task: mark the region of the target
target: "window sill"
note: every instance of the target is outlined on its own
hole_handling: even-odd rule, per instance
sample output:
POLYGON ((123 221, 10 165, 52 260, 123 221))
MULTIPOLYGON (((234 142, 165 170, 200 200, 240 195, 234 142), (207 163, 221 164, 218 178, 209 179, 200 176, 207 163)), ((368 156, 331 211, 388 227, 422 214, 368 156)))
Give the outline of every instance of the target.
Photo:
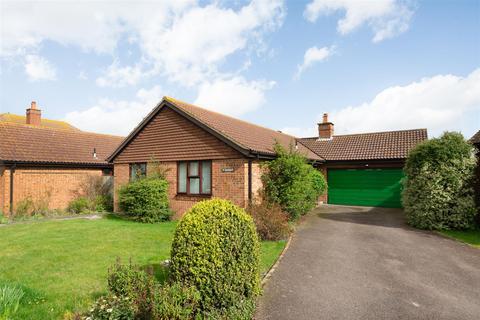
POLYGON ((197 199, 208 199, 212 197, 212 195, 210 194, 176 194, 175 197, 175 199, 180 200, 197 199))

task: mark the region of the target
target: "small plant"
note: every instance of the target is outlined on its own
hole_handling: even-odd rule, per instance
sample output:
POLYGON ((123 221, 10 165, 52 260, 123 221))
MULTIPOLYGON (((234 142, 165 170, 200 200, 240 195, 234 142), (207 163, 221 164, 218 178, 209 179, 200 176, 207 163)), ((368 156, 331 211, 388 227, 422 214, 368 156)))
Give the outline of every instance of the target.
POLYGON ((172 212, 169 207, 168 196, 168 183, 165 179, 155 178, 144 178, 133 181, 126 185, 121 187, 119 191, 119 203, 121 208, 125 213, 127 215, 139 221, 149 223, 164 221, 168 220, 171 216, 172 212))
POLYGON ((252 217, 247 214, 243 209, 226 200, 213 199, 200 202, 193 206, 183 217, 176 229, 172 245, 171 272, 174 281, 180 282, 187 286, 195 286, 201 295, 201 310, 207 312, 217 309, 221 310, 230 308, 240 301, 253 299, 260 293, 259 270, 259 243, 252 217))
POLYGON ((439 137, 422 143, 410 152, 404 170, 406 176, 404 180, 403 200, 407 221, 412 226, 423 229, 447 230, 452 229, 466 229, 473 228, 476 212, 473 187, 474 171, 476 161, 473 148, 463 137, 460 133, 448 132, 439 137))
POLYGON ((186 287, 183 286, 179 283, 172 283, 170 284, 164 284, 163 286, 159 286, 155 293, 153 304, 152 319, 159 320, 182 320, 195 319, 196 313, 198 315, 201 296, 194 286, 186 287))
POLYGON ((285 213, 278 204, 270 203, 266 201, 250 205, 247 210, 253 218, 255 223, 257 232, 261 240, 279 240, 287 238, 291 230, 288 220, 288 214, 285 213))
POLYGON ((14 207, 14 219, 20 219, 27 218, 39 216, 48 216, 51 212, 49 205, 51 196, 51 192, 47 191, 43 196, 38 199, 34 199, 30 195, 19 201, 18 201, 14 207))
POLYGON ((295 220, 315 207, 317 203, 318 197, 326 191, 326 182, 322 174, 307 163, 306 158, 291 147, 288 151, 277 143, 274 147, 277 157, 276 159, 265 163, 262 178, 264 189, 264 194, 267 201, 278 204, 288 213, 291 220, 295 220))
POLYGON ((83 197, 80 197, 73 200, 68 204, 67 211, 71 213, 77 214, 81 214, 90 213, 91 211, 92 204, 91 203, 87 198, 83 197))
POLYGON ((8 217, 4 215, 2 211, 0 211, 0 224, 7 224, 9 222, 9 218, 8 217))
POLYGON ((109 270, 108 283, 109 292, 114 295, 128 297, 135 307, 136 314, 146 317, 151 313, 151 304, 153 295, 155 288, 155 281, 151 272, 146 272, 139 267, 131 264, 122 265, 118 259, 114 266, 109 270))
POLYGON ((136 314, 135 308, 130 299, 126 296, 118 296, 110 294, 106 296, 98 298, 97 300, 83 319, 90 320, 129 320, 140 319, 135 316, 136 314))
POLYGON ((9 320, 17 311, 19 307, 22 298, 23 298, 24 294, 23 290, 14 286, 4 285, 0 287, 0 320, 9 320))

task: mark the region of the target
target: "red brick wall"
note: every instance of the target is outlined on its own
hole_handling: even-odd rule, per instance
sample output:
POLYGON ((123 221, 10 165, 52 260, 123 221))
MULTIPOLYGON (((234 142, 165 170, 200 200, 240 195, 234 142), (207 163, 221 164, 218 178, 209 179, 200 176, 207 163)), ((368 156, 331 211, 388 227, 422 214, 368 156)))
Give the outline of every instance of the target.
MULTIPOLYGON (((175 213, 174 219, 180 218, 183 214, 186 211, 197 202, 203 200, 215 197, 227 199, 240 206, 245 207, 248 203, 248 160, 244 158, 236 159, 212 160, 212 196, 195 196, 177 195, 177 162, 170 161, 161 163, 167 170, 167 179, 169 182, 169 192, 170 206, 175 213), (232 168, 234 172, 221 172, 225 168, 232 168)), ((128 164, 114 164, 114 178, 115 190, 118 190, 119 186, 128 182, 129 178, 129 173, 128 164)), ((118 193, 115 191, 115 211, 119 211, 118 202, 118 193)), ((258 185, 257 179, 252 179, 252 185, 258 185)), ((255 164, 252 169, 256 167, 255 164)))
MULTIPOLYGON (((46 200, 50 209, 65 209, 70 201, 75 197, 75 191, 79 191, 80 185, 88 175, 102 175, 102 169, 77 169, 43 168, 16 168, 13 179, 13 200, 14 210, 17 203, 22 200, 28 197, 35 201, 46 200)), ((5 169, 0 179, 0 209, 7 214, 10 212, 10 169, 5 169)))

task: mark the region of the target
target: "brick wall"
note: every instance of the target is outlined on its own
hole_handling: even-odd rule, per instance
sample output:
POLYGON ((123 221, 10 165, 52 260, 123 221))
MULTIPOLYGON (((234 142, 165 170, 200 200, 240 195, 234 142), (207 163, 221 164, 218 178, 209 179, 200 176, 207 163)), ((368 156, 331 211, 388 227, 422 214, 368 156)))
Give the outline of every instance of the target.
POLYGON ((5 172, 5 168, 0 166, 0 213, 1 213, 5 212, 4 208, 5 202, 5 198, 4 200, 5 195, 4 186, 5 186, 4 181, 5 180, 4 176, 5 172))
POLYGON ((120 211, 118 203, 118 191, 121 186, 129 182, 129 164, 115 164, 114 167, 114 209, 115 213, 120 211))
MULTIPOLYGON (((212 196, 200 196, 177 195, 177 162, 161 162, 161 164, 167 171, 167 179, 169 182, 169 192, 170 206, 175 213, 174 219, 180 218, 183 214, 186 211, 197 202, 203 200, 215 197, 227 199, 240 206, 245 207, 248 203, 248 160, 243 158, 238 159, 232 159, 212 160, 212 196), (233 172, 224 172, 226 168, 233 169, 233 172)), ((114 177, 115 190, 118 190, 119 186, 128 182, 129 178, 129 170, 128 164, 115 164, 114 169, 115 179, 114 177)), ((252 165, 253 172, 257 171, 256 177, 259 177, 259 163, 252 165)), ((255 177, 252 181, 253 190, 258 189, 259 182, 255 177)), ((118 202, 118 193, 115 191, 115 211, 119 211, 118 202)))
MULTIPOLYGON (((102 169, 74 169, 52 168, 17 168, 14 173, 14 192, 13 197, 14 209, 18 202, 28 197, 35 201, 47 201, 49 209, 65 209, 70 201, 75 197, 75 191, 79 191, 80 185, 88 175, 102 175, 102 169)), ((0 187, 1 192, 3 184, 3 191, 0 197, 2 200, 3 210, 6 214, 10 212, 10 170, 6 169, 3 173, 3 178, 0 187)))

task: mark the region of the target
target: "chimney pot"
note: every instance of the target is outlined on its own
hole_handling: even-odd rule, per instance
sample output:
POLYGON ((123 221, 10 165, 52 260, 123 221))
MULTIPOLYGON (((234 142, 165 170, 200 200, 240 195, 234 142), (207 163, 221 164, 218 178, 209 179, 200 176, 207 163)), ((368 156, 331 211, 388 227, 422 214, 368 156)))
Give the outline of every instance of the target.
POLYGON ((31 109, 36 109, 37 105, 36 106, 36 101, 32 101, 31 104, 31 109))
POLYGON ((328 121, 328 113, 324 113, 323 116, 323 123, 327 123, 328 121))

